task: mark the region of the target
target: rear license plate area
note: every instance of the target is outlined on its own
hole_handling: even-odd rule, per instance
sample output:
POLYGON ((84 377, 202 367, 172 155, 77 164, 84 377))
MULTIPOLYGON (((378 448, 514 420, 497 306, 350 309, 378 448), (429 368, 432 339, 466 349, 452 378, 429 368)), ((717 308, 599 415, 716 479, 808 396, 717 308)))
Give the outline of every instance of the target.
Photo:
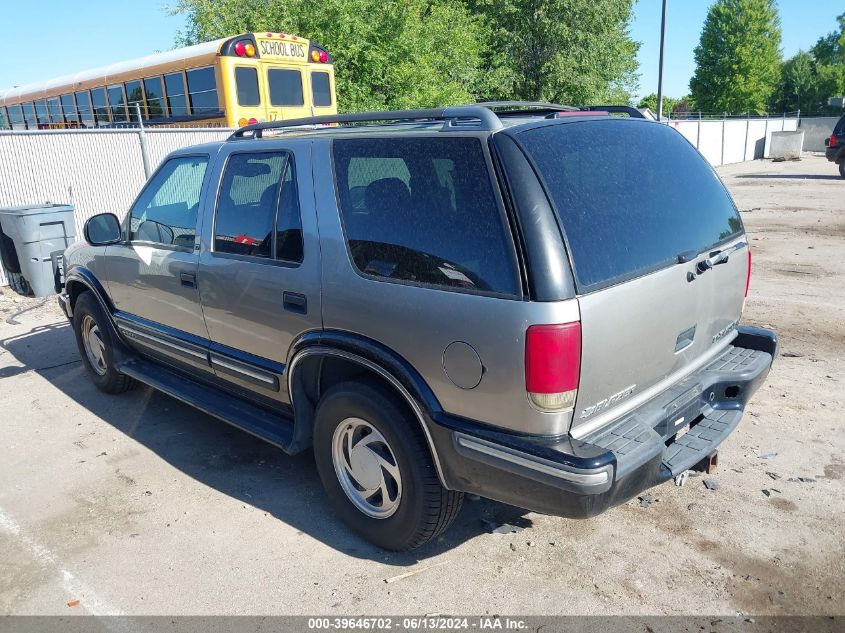
POLYGON ((686 433, 700 418, 702 405, 699 390, 690 390, 665 407, 666 414, 664 420, 655 430, 666 440, 674 440, 686 433))

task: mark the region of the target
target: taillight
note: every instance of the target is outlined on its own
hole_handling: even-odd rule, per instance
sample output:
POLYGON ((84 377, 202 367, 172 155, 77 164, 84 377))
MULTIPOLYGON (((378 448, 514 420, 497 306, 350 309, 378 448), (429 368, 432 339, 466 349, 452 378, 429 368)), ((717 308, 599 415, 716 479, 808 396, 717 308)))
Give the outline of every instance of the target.
POLYGON ((837 139, 836 134, 831 134, 831 137, 830 137, 828 146, 832 148, 836 147, 837 145, 837 139))
POLYGON ((750 284, 751 275, 752 267, 752 255, 750 246, 749 245, 747 256, 747 274, 746 279, 745 292, 744 296, 747 298, 749 290, 750 284))
POLYGON ((532 325, 526 331, 525 365, 526 388, 530 400, 534 406, 543 411, 560 411, 574 408, 580 374, 581 346, 581 330, 580 321, 571 323, 550 325, 532 325))

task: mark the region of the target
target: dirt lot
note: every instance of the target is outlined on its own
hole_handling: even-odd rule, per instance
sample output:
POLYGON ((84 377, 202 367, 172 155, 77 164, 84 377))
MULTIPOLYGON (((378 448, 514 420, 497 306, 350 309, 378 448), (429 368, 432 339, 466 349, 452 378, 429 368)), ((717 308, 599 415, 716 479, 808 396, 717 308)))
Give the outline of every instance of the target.
POLYGON ((776 329, 781 338, 781 356, 738 429, 720 449, 719 490, 707 490, 700 475, 681 488, 669 483, 652 490, 648 508, 636 500, 587 522, 534 515, 484 500, 469 501, 454 527, 436 544, 410 555, 385 554, 349 534, 328 509, 310 454, 293 458, 165 396, 143 389, 116 398, 98 394, 84 374, 70 330, 52 301, 18 300, 5 293, 0 305, 0 614, 122 613, 129 614, 424 614, 428 613, 627 614, 842 614, 845 603, 845 446, 843 367, 845 352, 845 184, 822 158, 810 156, 788 163, 753 162, 720 170, 743 212, 754 253, 754 273, 744 321, 776 329), (487 520, 515 522, 526 529, 512 534, 489 534, 487 520), (415 569, 418 574, 387 584, 388 579, 415 569))

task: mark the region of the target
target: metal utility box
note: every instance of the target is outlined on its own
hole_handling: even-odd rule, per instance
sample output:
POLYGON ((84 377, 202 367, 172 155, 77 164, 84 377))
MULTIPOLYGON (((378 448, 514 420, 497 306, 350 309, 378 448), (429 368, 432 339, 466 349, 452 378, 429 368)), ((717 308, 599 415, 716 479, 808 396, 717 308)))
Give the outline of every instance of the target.
POLYGON ((0 255, 11 285, 18 293, 45 296, 55 293, 54 274, 55 262, 67 247, 75 241, 75 222, 73 205, 47 204, 0 208, 0 255))

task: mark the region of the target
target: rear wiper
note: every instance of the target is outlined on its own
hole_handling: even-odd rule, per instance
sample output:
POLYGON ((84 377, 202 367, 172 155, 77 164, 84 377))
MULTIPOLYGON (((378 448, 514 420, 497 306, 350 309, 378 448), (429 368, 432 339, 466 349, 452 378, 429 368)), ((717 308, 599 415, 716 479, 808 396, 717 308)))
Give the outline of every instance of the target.
POLYGON ((747 246, 747 242, 738 242, 738 243, 726 249, 712 253, 708 259, 703 260, 698 263, 696 269, 699 274, 703 273, 717 265, 725 263, 729 260, 729 256, 734 252, 747 246))

